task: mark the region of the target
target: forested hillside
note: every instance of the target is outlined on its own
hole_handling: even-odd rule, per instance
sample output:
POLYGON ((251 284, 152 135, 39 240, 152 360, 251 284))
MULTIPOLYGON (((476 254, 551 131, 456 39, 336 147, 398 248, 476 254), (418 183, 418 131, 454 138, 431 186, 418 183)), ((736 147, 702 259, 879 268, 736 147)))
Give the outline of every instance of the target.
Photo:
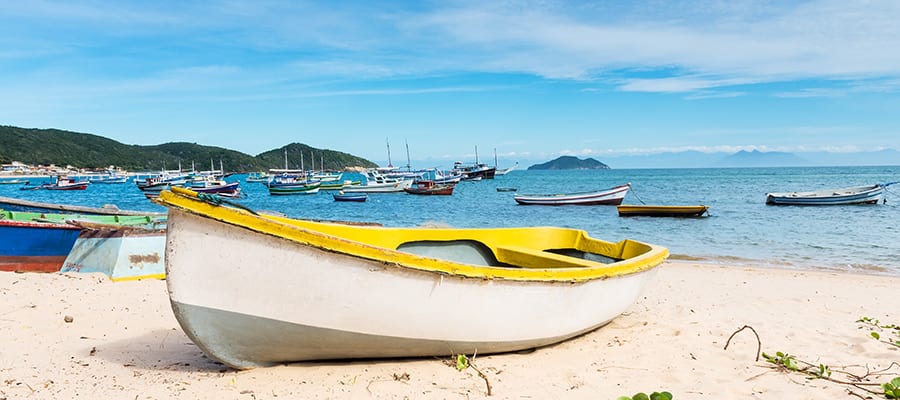
POLYGON ((311 158, 315 157, 315 168, 320 169, 320 163, 324 162, 326 168, 338 170, 347 167, 373 167, 377 165, 365 159, 337 151, 312 148, 304 144, 294 143, 253 156, 238 151, 212 146, 199 145, 195 143, 177 142, 150 146, 128 145, 97 135, 53 129, 35 129, 10 126, 0 126, 0 163, 21 162, 33 165, 70 165, 80 168, 104 168, 112 164, 133 171, 146 170, 175 169, 181 162, 182 168, 190 168, 192 161, 198 170, 208 169, 211 162, 215 168, 219 168, 220 161, 226 171, 237 172, 264 170, 272 168, 284 168, 286 147, 291 168, 299 167, 302 153, 305 158, 304 166, 309 169, 311 158))

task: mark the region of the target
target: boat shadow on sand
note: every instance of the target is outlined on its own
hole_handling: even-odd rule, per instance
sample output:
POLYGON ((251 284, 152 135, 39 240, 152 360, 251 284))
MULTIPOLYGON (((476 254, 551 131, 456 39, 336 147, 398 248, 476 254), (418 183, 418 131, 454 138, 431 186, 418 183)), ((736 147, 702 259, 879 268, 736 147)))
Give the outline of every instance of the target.
POLYGON ((180 329, 158 329, 150 331, 140 336, 103 343, 88 338, 84 339, 85 354, 90 354, 105 361, 127 367, 145 370, 160 371, 205 372, 220 372, 232 369, 206 356, 180 329))
MULTIPOLYGON (((223 373, 228 372, 238 373, 243 371, 230 367, 212 359, 205 354, 178 328, 157 329, 137 337, 117 340, 101 344, 89 338, 84 338, 83 354, 90 354, 109 363, 117 364, 124 367, 150 371, 195 372, 223 373)), ((292 367, 317 366, 338 366, 392 364, 427 360, 448 361, 455 360, 450 354, 445 357, 427 356, 417 357, 317 360, 283 363, 278 365, 292 367)), ((497 355, 511 354, 516 355, 530 354, 542 349, 563 346, 571 341, 566 342, 502 353, 492 354, 497 355)), ((574 341, 595 331, 590 331, 572 338, 574 341)))

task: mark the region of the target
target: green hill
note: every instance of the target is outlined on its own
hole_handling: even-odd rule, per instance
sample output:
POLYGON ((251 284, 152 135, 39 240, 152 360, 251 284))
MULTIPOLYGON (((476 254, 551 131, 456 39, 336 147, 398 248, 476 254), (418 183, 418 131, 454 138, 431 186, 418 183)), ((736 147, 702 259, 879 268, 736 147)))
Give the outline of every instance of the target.
POLYGON ((536 164, 528 167, 528 170, 562 170, 585 169, 609 169, 609 166, 592 158, 588 158, 583 160, 573 156, 561 156, 556 159, 540 164, 536 164))
MULTIPOLYGON (((183 168, 190 168, 192 161, 197 170, 208 169, 211 161, 216 169, 220 162, 227 171, 242 172, 262 170, 273 168, 284 168, 284 152, 286 148, 291 168, 299 167, 302 152, 304 157, 315 157, 315 167, 320 170, 320 164, 323 160, 326 168, 338 170, 348 167, 377 167, 374 162, 339 151, 318 149, 302 144, 294 143, 253 156, 240 152, 219 147, 199 145, 195 143, 177 142, 148 146, 128 145, 97 135, 53 129, 35 129, 10 126, 0 126, 0 163, 21 162, 34 165, 41 164, 70 165, 80 168, 97 169, 114 165, 130 170, 147 170, 176 169, 180 162, 183 168)), ((308 158, 304 164, 308 169, 311 165, 308 158)))

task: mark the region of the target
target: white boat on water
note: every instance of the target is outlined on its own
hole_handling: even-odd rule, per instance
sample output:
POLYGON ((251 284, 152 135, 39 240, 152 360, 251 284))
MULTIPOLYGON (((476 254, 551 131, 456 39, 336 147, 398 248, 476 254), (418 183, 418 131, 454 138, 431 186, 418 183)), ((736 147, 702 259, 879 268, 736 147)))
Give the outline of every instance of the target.
POLYGON ((553 344, 601 327, 630 307, 669 252, 664 248, 630 240, 613 243, 591 238, 582 230, 549 227, 470 229, 390 228, 368 225, 315 222, 261 214, 201 201, 190 191, 174 187, 175 192, 163 192, 156 202, 169 208, 166 256, 167 287, 173 311, 184 332, 208 355, 232 367, 242 369, 306 360, 428 356, 508 352, 553 344))
POLYGON ((620 205, 630 188, 630 184, 626 184, 606 189, 586 192, 555 194, 515 194, 514 199, 519 205, 549 205, 553 206, 568 205, 620 205))
POLYGON ((766 204, 773 205, 837 205, 860 204, 876 204, 883 199, 885 187, 896 182, 885 184, 878 184, 844 188, 838 189, 827 189, 815 191, 800 192, 766 193, 766 204))
POLYGON ((392 193, 397 192, 402 193, 407 188, 411 187, 414 181, 414 178, 392 178, 384 175, 375 169, 367 169, 364 174, 366 181, 360 185, 345 186, 341 189, 347 193, 392 193))

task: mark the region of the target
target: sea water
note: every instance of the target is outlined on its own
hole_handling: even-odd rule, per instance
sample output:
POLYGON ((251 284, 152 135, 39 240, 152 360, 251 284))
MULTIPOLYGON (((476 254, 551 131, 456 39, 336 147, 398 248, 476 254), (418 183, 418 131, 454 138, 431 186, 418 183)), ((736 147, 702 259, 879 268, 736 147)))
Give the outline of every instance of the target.
MULTIPOLYGON (((374 222, 396 227, 421 226, 478 227, 557 226, 586 230, 593 237, 609 241, 632 239, 666 246, 674 259, 726 264, 848 271, 900 275, 900 184, 887 187, 886 204, 838 206, 769 206, 765 204, 766 192, 806 191, 900 181, 900 166, 874 167, 736 168, 710 169, 636 169, 537 171, 518 170, 492 180, 459 183, 451 196, 419 196, 402 193, 388 194, 370 194, 366 203, 334 202, 330 191, 309 195, 271 196, 261 183, 245 183, 245 175, 233 175, 228 181, 240 179, 245 197, 236 201, 255 210, 277 212, 296 218, 374 222), (619 217, 615 206, 520 206, 513 199, 514 192, 498 192, 496 188, 515 188, 522 194, 570 193, 603 189, 630 182, 632 189, 623 204, 684 205, 710 205, 709 217, 690 218, 619 217)), ((165 211, 163 207, 151 203, 133 183, 121 184, 94 184, 84 191, 19 191, 17 185, 0 185, 0 195, 37 201, 93 206, 114 204, 123 209, 165 211)), ((357 174, 345 174, 345 179, 361 179, 357 174)))

